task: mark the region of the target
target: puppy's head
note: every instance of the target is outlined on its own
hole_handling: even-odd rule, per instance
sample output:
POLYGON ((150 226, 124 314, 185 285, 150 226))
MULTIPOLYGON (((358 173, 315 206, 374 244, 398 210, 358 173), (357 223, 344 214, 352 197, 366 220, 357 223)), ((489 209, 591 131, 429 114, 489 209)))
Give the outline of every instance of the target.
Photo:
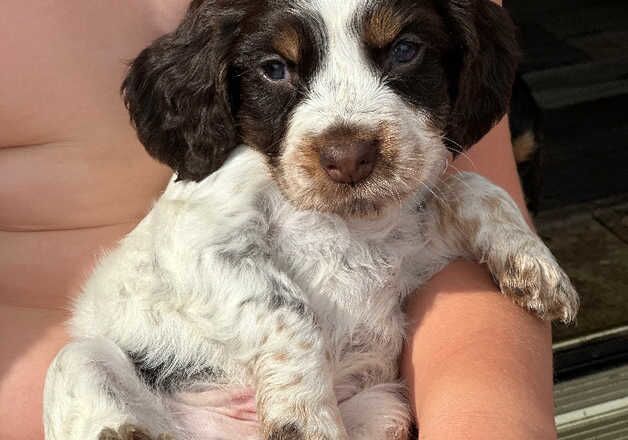
POLYGON ((142 52, 133 63, 123 86, 124 97, 140 139, 151 155, 172 167, 181 179, 200 180, 216 170, 238 144, 244 143, 264 153, 277 181, 287 198, 301 208, 332 212, 346 216, 372 215, 423 186, 431 186, 444 166, 447 150, 460 151, 478 141, 506 111, 516 65, 516 50, 513 26, 505 11, 486 0, 195 0, 180 26, 173 33, 163 36, 142 52))

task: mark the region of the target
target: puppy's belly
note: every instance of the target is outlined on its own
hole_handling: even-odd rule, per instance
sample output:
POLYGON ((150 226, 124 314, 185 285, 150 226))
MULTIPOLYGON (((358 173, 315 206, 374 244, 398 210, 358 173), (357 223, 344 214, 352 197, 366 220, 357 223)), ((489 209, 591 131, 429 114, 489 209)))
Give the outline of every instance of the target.
MULTIPOLYGON (((209 385, 192 391, 180 392, 166 398, 166 405, 179 427, 188 435, 185 440, 261 440, 256 411, 255 390, 251 388, 235 387, 217 387, 209 385)), ((354 386, 336 386, 335 391, 339 405, 355 394, 354 386)))
POLYGON ((182 429, 189 434, 189 440, 231 440, 235 439, 250 440, 260 440, 259 426, 257 421, 254 390, 242 388, 227 388, 206 387, 198 390, 177 393, 167 399, 166 404, 182 429))

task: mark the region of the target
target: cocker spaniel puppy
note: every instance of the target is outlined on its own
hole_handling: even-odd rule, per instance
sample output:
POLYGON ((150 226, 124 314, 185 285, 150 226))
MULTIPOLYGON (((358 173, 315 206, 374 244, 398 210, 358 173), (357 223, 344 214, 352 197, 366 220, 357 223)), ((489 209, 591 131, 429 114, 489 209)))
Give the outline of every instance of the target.
POLYGON ((530 230, 509 195, 478 175, 466 173, 443 177, 449 152, 459 152, 478 141, 506 111, 517 59, 512 23, 502 9, 486 0, 195 0, 177 30, 156 40, 134 60, 123 86, 123 95, 140 139, 150 154, 174 169, 175 176, 148 216, 100 262, 77 301, 70 327, 74 338, 57 356, 49 369, 45 392, 45 427, 47 440, 171 439, 241 439, 366 440, 407 439, 411 416, 397 367, 404 333, 403 300, 452 259, 467 258, 485 263, 504 294, 542 318, 570 321, 579 302, 570 282, 539 238, 530 230), (228 394, 243 387, 254 387, 258 428, 246 435, 220 425, 225 408, 185 404, 178 396, 205 389, 228 394), (196 411, 198 423, 215 424, 213 435, 201 437, 187 413, 196 411))

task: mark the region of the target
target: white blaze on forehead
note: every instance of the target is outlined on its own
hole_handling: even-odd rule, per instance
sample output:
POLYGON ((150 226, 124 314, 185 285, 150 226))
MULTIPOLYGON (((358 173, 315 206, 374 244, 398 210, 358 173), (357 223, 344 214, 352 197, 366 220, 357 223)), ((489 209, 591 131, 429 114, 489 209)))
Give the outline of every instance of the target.
POLYGON ((313 0, 306 6, 322 18, 326 39, 326 44, 321 65, 313 78, 305 101, 296 108, 292 124, 292 134, 319 133, 334 123, 343 122, 367 125, 389 119, 395 115, 394 108, 403 105, 398 96, 381 82, 381 74, 369 63, 356 25, 364 11, 367 2, 363 0, 313 0))

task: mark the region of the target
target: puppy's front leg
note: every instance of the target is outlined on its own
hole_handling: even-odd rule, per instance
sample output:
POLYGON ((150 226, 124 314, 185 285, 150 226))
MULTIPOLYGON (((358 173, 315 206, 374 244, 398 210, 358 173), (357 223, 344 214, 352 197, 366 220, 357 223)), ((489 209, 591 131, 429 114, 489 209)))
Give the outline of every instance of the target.
POLYGON ((546 319, 559 319, 567 323, 575 318, 579 303, 578 296, 568 278, 544 243, 528 226, 514 202, 506 192, 475 173, 460 173, 446 178, 441 187, 441 195, 429 202, 430 211, 436 216, 434 224, 445 248, 451 251, 450 257, 466 256, 486 264, 504 294, 509 295, 516 303, 546 319))
POLYGON ((270 263, 257 261, 254 265, 245 270, 251 282, 247 287, 248 296, 241 296, 234 314, 239 337, 229 344, 233 356, 248 367, 255 382, 258 414, 264 440, 343 440, 347 438, 334 391, 329 352, 321 331, 304 295, 285 275, 274 268, 270 263))

